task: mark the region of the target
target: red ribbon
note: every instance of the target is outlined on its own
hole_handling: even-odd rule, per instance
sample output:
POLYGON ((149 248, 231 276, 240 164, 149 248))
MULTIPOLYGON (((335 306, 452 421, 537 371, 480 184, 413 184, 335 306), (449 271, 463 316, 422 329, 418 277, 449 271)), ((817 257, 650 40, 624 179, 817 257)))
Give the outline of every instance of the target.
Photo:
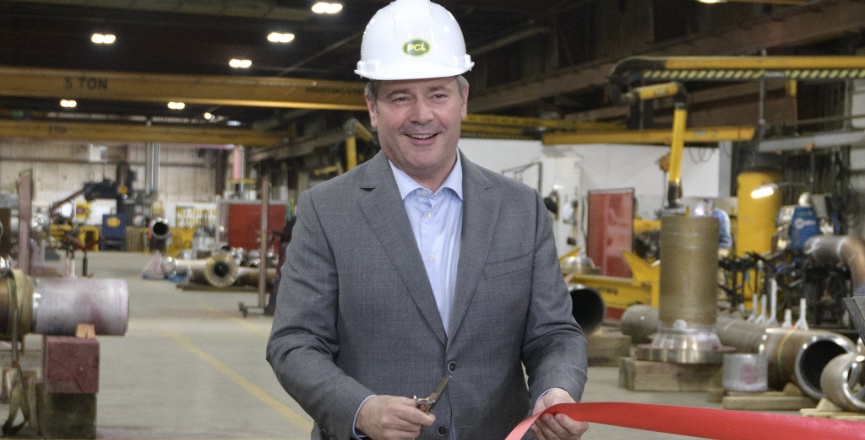
POLYGON ((827 439, 836 440, 865 439, 865 423, 853 421, 740 411, 650 404, 634 403, 599 402, 595 403, 583 403, 561 404, 550 407, 542 413, 527 418, 514 428, 505 440, 520 440, 538 417, 544 414, 564 414, 575 420, 703 438, 726 440, 740 439, 745 440, 758 439, 804 440, 827 439))

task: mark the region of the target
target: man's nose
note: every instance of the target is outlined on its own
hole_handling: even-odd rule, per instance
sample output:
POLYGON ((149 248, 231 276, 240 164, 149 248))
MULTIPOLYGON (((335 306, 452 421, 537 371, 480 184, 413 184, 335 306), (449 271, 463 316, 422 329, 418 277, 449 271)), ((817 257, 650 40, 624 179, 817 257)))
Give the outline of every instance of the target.
POLYGON ((433 119, 433 112, 431 107, 427 101, 421 99, 414 102, 412 106, 410 117, 413 122, 423 124, 428 122, 433 119))

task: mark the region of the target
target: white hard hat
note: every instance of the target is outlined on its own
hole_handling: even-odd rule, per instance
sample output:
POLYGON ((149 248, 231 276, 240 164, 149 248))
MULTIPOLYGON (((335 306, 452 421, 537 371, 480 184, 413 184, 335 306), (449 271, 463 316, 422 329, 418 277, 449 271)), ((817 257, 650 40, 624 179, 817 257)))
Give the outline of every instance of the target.
POLYGON ((451 13, 439 5, 426 0, 397 0, 378 11, 368 24, 364 32, 361 50, 361 59, 358 63, 356 73, 369 79, 378 80, 394 80, 435 78, 459 75, 471 69, 474 64, 466 53, 464 39, 459 25, 451 13))

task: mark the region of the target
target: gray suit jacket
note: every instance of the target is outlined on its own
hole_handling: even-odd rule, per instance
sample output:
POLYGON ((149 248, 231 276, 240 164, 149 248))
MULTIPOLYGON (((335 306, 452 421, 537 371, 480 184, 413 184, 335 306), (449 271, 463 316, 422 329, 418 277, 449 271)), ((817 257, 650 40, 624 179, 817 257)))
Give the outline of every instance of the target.
POLYGON ((381 152, 371 160, 342 176, 317 185, 299 196, 298 216, 284 266, 267 357, 284 389, 317 421, 311 438, 349 439, 356 412, 364 399, 373 394, 426 397, 448 370, 454 375, 435 409, 436 425, 423 431, 420 438, 440 438, 453 425, 460 439, 501 439, 529 413, 540 393, 552 387, 562 387, 579 401, 586 378, 586 338, 571 314, 572 304, 558 264, 550 222, 540 196, 529 187, 477 166, 462 156, 464 198, 462 233, 455 296, 448 338, 393 175, 385 156, 381 152))

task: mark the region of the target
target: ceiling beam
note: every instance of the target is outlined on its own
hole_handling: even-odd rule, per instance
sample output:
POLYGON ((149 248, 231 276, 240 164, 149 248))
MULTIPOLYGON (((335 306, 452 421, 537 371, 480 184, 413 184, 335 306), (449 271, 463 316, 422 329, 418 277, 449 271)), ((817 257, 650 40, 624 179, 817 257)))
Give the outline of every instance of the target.
POLYGON ((203 127, 152 126, 124 124, 66 122, 53 122, 10 120, 0 120, 0 137, 105 142, 156 142, 176 144, 199 144, 261 146, 271 146, 284 142, 283 136, 259 132, 247 129, 203 127))
POLYGON ((181 101, 187 104, 195 104, 281 108, 303 108, 325 110, 366 110, 364 99, 364 84, 359 82, 334 81, 264 77, 205 76, 127 73, 121 72, 65 70, 9 67, 0 67, 0 96, 157 102, 181 101))
MULTIPOLYGON (((843 33, 861 33, 865 19, 865 8, 860 0, 826 0, 789 10, 750 24, 745 24, 723 33, 702 34, 679 40, 648 52, 634 55, 663 57, 699 54, 731 55, 754 54, 763 49, 799 45, 836 37, 843 33)), ((523 82, 502 86, 471 96, 468 111, 476 113, 493 112, 508 108, 531 104, 539 99, 601 87, 606 87, 609 75, 617 61, 603 60, 588 64, 560 70, 552 73, 541 79, 527 84, 523 82)))
MULTIPOLYGON (((544 134, 542 139, 545 146, 557 145, 582 144, 622 144, 669 145, 672 140, 672 129, 658 129, 656 130, 632 130, 589 133, 579 133, 561 132, 544 134)), ((721 141, 744 141, 753 139, 755 128, 750 126, 732 126, 728 127, 703 127, 686 129, 683 141, 693 143, 715 143, 721 141)))

